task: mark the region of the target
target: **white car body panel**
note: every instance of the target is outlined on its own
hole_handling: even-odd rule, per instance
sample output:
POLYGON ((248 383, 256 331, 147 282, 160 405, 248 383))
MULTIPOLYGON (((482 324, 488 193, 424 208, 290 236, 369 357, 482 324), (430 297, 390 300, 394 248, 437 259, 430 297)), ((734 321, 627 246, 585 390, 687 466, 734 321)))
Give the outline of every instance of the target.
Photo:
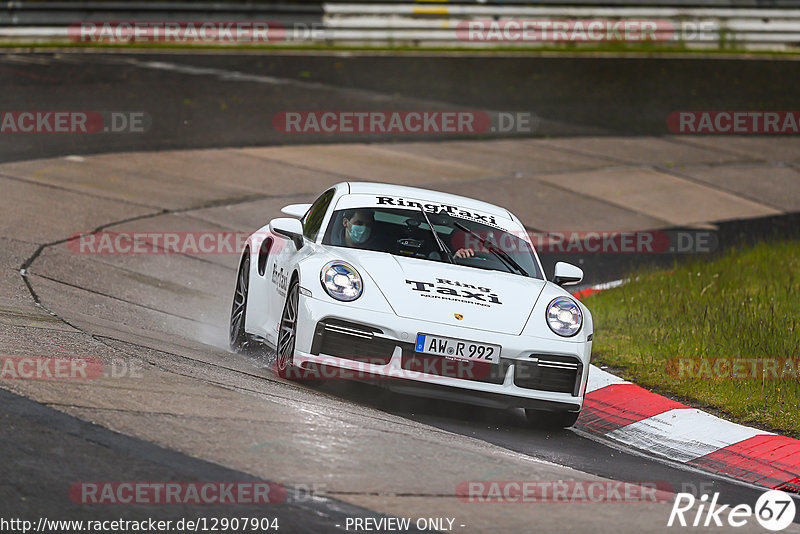
MULTIPOLYGON (((340 183, 328 189, 333 195, 314 239, 305 238, 303 247, 298 251, 292 241, 269 231, 267 224, 250 236, 247 246, 251 255, 245 332, 271 346, 276 346, 278 326, 291 279, 297 278, 302 289, 293 365, 300 366, 308 362, 323 363, 343 369, 366 370, 377 376, 399 376, 406 380, 384 380, 382 385, 399 390, 423 383, 442 387, 424 394, 431 397, 449 398, 490 406, 536 406, 536 402, 555 403, 573 410, 581 407, 588 374, 593 326, 590 311, 578 301, 584 324, 574 337, 562 337, 551 331, 545 320, 546 307, 556 297, 571 296, 564 289, 549 281, 508 273, 371 251, 322 244, 323 236, 335 210, 353 207, 386 205, 387 199, 402 199, 404 209, 416 209, 405 204, 416 200, 427 210, 457 210, 463 218, 477 217, 479 221, 513 233, 530 243, 521 222, 505 209, 475 200, 427 190, 384 184, 362 183, 340 183), (509 367, 501 384, 421 373, 413 374, 400 367, 403 352, 420 332, 454 338, 501 345, 501 357, 509 367), (381 331, 380 339, 398 344, 388 365, 373 365, 324 353, 312 354, 312 346, 316 327, 320 321, 331 318, 367 325, 381 331), (529 362, 549 356, 572 358, 581 366, 575 389, 570 392, 545 391, 516 386, 514 382, 514 362, 529 362), (328 295, 320 281, 320 270, 330 260, 343 260, 357 269, 363 281, 363 294, 353 302, 342 302, 328 295), (272 241, 270 253, 261 259, 261 245, 272 241), (482 398, 481 393, 491 394, 491 398, 482 398)), ((536 255, 535 262, 542 273, 541 263, 536 255)))
POLYGON ((351 249, 346 249, 350 254, 341 254, 346 261, 355 260, 354 256, 360 256, 360 262, 369 273, 381 273, 380 289, 386 296, 394 312, 400 317, 413 318, 432 323, 452 324, 456 312, 464 317, 458 324, 463 327, 501 333, 520 334, 545 282, 502 272, 473 269, 442 263, 431 266, 431 262, 423 259, 400 257, 378 252, 353 254, 351 249))

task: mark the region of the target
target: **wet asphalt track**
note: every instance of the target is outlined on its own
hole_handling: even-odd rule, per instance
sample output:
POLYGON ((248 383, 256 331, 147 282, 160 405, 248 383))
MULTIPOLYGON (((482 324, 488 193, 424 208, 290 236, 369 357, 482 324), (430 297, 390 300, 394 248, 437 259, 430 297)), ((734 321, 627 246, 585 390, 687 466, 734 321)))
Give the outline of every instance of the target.
MULTIPOLYGON (((426 54, 389 55, 344 53, 338 55, 173 53, 159 54, 117 54, 61 52, 29 54, 4 52, 0 66, 4 110, 54 110, 139 111, 152 116, 153 126, 145 135, 99 135, 89 141, 79 136, 54 136, 48 140, 33 136, 5 137, 0 145, 0 162, 76 153, 306 143, 387 140, 386 136, 283 135, 271 126, 275 113, 291 110, 480 110, 532 112, 543 120, 533 136, 594 135, 666 135, 666 116, 677 110, 707 110, 794 109, 800 62, 788 59, 657 58, 635 57, 623 58, 576 56, 441 56, 426 54)), ((439 134, 412 140, 443 139, 439 134)))
MULTIPOLYGON (((144 110, 154 119, 148 135, 52 136, 4 136, 0 145, 0 162, 64 155, 155 149, 195 148, 327 141, 319 138, 288 139, 271 129, 271 115, 286 109, 416 109, 468 108, 533 111, 550 122, 537 135, 592 133, 664 134, 664 116, 675 109, 739 109, 764 106, 791 109, 798 62, 753 60, 742 61, 659 59, 523 58, 401 58, 345 56, 167 55, 42 54, 0 56, 0 81, 4 110, 59 109, 144 110)), ((120 480, 157 476, 163 479, 239 479, 248 475, 97 427, 3 391, 2 457, 15 459, 3 468, 9 498, 21 487, 37 488, 24 503, 13 505, 3 498, 3 512, 82 514, 87 511, 63 503, 62 485, 79 477, 120 480), (66 466, 84 465, 89 454, 93 473, 70 472, 66 466), (54 452, 52 442, 65 444, 54 452)), ((391 396, 369 385, 341 383, 305 386, 308 395, 328 395, 565 466, 616 480, 657 480, 669 482, 677 491, 721 492, 720 503, 754 503, 760 491, 612 448, 574 431, 547 432, 526 427, 521 412, 498 412, 442 402, 435 405, 415 398, 391 396)), ((295 531, 317 531, 335 518, 366 512, 335 500, 292 504, 281 510, 283 521, 295 531)), ((609 265, 609 278, 625 267, 609 265)), ((743 233, 735 224, 731 235, 743 233)))

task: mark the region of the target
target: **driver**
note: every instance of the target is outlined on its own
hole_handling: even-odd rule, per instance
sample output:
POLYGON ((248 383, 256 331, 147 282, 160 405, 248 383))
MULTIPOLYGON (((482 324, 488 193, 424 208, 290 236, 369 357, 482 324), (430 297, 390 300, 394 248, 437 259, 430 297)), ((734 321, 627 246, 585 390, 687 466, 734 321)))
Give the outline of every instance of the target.
MULTIPOLYGON (((459 248, 453 255, 454 258, 464 259, 465 258, 470 258, 475 255, 475 251, 470 247, 463 248, 459 248)), ((451 242, 450 247, 451 251, 456 245, 457 238, 460 237, 455 231, 451 237, 451 242)), ((458 239, 458 241, 463 241, 463 239, 458 239)))
POLYGON ((343 237, 345 245, 352 248, 369 248, 369 246, 374 240, 375 236, 372 235, 372 229, 374 221, 374 214, 372 210, 368 209, 355 209, 348 210, 344 213, 342 221, 344 228, 344 233, 343 237))
POLYGON ((466 258, 473 257, 475 253, 471 248, 460 248, 459 250, 454 253, 454 257, 457 258, 466 258))
MULTIPOLYGON (((371 209, 363 208, 358 208, 344 211, 342 220, 343 228, 343 239, 345 246, 352 248, 375 249, 374 245, 376 237, 372 232, 374 220, 374 213, 371 209)), ((471 248, 461 248, 454 253, 454 257, 460 259, 473 257, 475 253, 471 248)))

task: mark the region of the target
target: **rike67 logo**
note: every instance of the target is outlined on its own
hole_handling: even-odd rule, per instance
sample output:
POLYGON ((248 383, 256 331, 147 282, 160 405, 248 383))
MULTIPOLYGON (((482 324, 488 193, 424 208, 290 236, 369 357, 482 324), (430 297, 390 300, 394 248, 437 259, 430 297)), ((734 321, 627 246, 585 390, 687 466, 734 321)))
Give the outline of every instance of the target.
POLYGON ((709 527, 730 527, 737 528, 747 525, 753 516, 762 527, 771 531, 780 531, 785 529, 795 520, 796 508, 795 503, 790 494, 779 490, 768 490, 760 496, 753 507, 746 504, 740 504, 732 507, 718 504, 719 493, 714 493, 710 501, 708 494, 703 494, 698 500, 691 493, 677 493, 667 526, 696 527, 700 526, 709 527))

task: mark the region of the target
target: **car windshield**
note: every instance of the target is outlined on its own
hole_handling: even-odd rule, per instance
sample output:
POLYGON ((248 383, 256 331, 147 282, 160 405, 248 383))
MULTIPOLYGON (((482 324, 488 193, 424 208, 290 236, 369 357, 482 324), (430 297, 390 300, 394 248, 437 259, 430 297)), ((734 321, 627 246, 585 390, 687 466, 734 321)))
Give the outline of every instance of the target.
POLYGON ((374 251, 438 262, 452 263, 482 269, 506 272, 534 278, 543 278, 530 244, 514 233, 476 221, 451 216, 444 212, 434 213, 411 209, 381 208, 353 208, 334 212, 323 239, 323 244, 374 251), (435 238, 428 221, 432 223, 439 239, 435 238))

